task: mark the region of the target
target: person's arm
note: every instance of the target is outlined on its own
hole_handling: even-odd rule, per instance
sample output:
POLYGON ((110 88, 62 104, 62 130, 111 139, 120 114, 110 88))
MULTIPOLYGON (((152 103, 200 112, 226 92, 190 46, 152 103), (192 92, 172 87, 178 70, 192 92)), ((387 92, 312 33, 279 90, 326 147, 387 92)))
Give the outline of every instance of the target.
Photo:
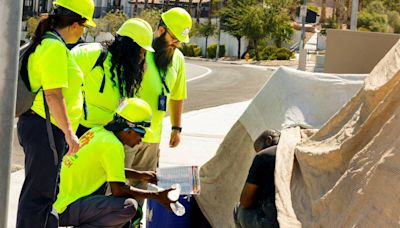
POLYGON ((169 200, 168 195, 167 197, 169 191, 173 190, 175 190, 171 188, 161 191, 157 192, 153 191, 149 191, 129 186, 122 182, 109 182, 110 188, 113 196, 129 197, 143 199, 147 198, 148 199, 154 199, 156 200, 169 210, 171 210, 170 207, 170 203, 174 203, 176 201, 173 201, 169 200))
POLYGON ((257 200, 257 191, 258 187, 256 184, 248 183, 246 182, 241 194, 240 203, 241 207, 246 208, 252 207, 252 206, 256 204, 257 200))
POLYGON ((66 141, 69 147, 68 154, 73 154, 78 151, 80 147, 80 143, 78 138, 75 134, 72 128, 69 118, 67 114, 67 110, 61 87, 56 89, 52 89, 44 90, 45 98, 48 105, 49 106, 49 110, 52 116, 53 116, 59 127, 63 132, 65 136, 66 141))
POLYGON ((133 169, 125 168, 125 174, 126 178, 130 179, 139 180, 143 182, 150 183, 157 183, 157 177, 155 172, 153 171, 138 171, 133 169))
MULTIPOLYGON (((171 126, 179 127, 183 127, 181 125, 181 117, 183 110, 183 100, 170 100, 169 104, 170 108, 170 116, 171 126)), ((180 142, 180 131, 175 129, 176 130, 171 130, 171 134, 169 144, 170 147, 177 147, 180 142)))

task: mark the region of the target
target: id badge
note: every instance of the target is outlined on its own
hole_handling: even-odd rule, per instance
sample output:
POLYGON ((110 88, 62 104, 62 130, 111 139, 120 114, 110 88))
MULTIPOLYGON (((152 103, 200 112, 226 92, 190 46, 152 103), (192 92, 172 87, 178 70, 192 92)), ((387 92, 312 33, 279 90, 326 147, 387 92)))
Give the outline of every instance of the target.
POLYGON ((167 102, 167 98, 166 96, 162 94, 163 95, 159 95, 158 102, 158 110, 161 111, 166 111, 167 102))

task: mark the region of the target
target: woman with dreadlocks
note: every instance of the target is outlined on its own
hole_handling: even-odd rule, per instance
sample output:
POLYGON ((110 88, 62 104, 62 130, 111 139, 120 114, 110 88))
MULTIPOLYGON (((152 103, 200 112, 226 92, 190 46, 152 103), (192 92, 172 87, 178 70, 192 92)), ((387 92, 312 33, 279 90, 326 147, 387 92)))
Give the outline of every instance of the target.
POLYGON ((126 21, 119 29, 115 38, 112 42, 84 44, 74 48, 71 52, 75 60, 80 67, 85 76, 84 87, 85 96, 87 107, 81 120, 77 133, 78 136, 82 136, 87 130, 97 126, 104 126, 112 121, 116 110, 121 101, 128 97, 133 97, 139 88, 142 79, 144 68, 144 57, 145 51, 155 52, 151 46, 153 38, 153 32, 151 26, 144 20, 137 18, 133 18, 126 21))

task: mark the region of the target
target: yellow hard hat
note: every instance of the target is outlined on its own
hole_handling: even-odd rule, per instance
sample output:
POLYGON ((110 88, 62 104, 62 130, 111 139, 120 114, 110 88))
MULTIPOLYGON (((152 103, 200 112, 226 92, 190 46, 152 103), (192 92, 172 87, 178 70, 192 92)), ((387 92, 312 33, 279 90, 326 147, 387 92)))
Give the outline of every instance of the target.
POLYGON ((122 36, 126 36, 130 38, 140 46, 146 50, 154 53, 154 49, 152 47, 153 35, 153 31, 149 23, 146 21, 142 19, 138 18, 132 18, 128 20, 121 26, 117 32, 118 35, 122 36))
POLYGON ((185 42, 185 43, 189 42, 189 34, 190 30, 192 27, 192 19, 189 13, 184 9, 179 7, 175 7, 163 13, 162 13, 161 17, 163 21, 167 27, 176 37, 180 42, 185 42))
POLYGON ((149 128, 151 125, 152 110, 149 104, 145 101, 139 98, 129 98, 122 101, 117 110, 117 114, 126 120, 129 127, 135 131, 142 134, 143 137, 146 132, 151 132, 153 131, 149 128))
POLYGON ((89 26, 96 27, 96 25, 93 20, 94 8, 94 4, 93 0, 56 0, 52 3, 55 7, 60 6, 72 11, 78 14, 87 20, 85 24, 89 26))

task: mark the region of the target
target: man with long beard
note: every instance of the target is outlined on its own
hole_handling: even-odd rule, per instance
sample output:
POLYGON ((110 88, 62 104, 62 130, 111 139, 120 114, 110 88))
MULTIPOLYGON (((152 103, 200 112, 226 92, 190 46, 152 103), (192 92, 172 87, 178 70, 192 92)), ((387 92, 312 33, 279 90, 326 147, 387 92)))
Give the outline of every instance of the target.
POLYGON ((151 127, 153 134, 147 133, 140 144, 132 148, 125 147, 125 166, 128 168, 134 168, 138 170, 155 170, 158 164, 160 151, 159 144, 161 139, 162 121, 167 109, 169 110, 171 123, 172 127, 170 137, 169 146, 173 148, 177 146, 180 142, 180 133, 182 129, 181 122, 181 116, 183 108, 183 102, 186 98, 187 94, 186 89, 186 73, 184 56, 178 48, 181 42, 189 42, 189 33, 192 26, 192 19, 188 12, 182 8, 176 7, 165 12, 161 15, 161 19, 157 29, 154 34, 153 48, 156 49, 154 53, 146 52, 146 68, 140 88, 136 96, 148 102, 152 109, 153 113, 151 127))

